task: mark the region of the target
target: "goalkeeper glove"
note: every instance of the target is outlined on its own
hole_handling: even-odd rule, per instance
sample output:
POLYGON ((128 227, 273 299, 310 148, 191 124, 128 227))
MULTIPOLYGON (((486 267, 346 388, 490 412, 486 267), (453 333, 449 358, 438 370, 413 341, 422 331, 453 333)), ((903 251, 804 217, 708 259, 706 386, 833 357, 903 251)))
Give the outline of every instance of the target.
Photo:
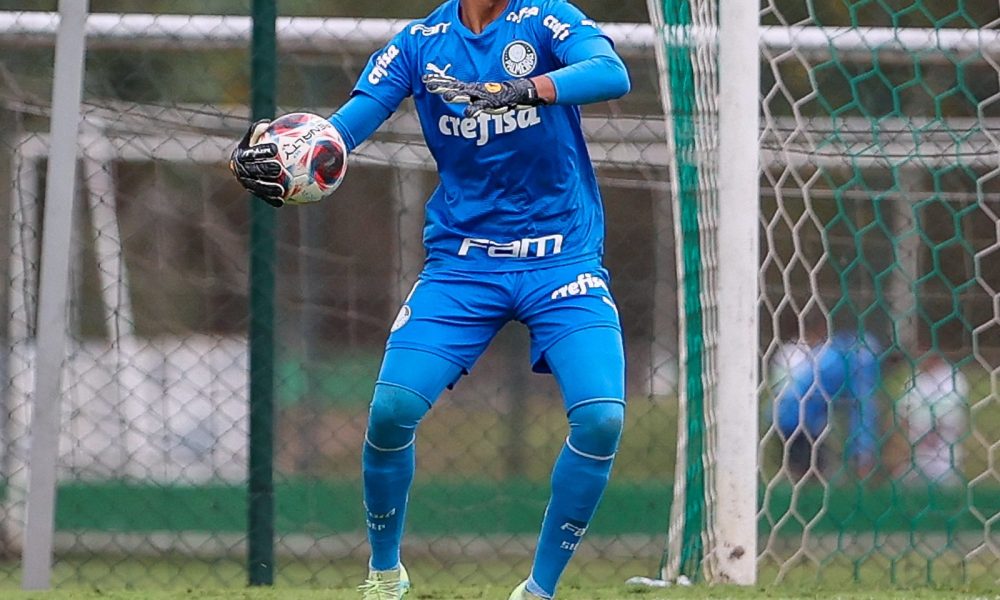
POLYGON ((232 153, 229 164, 230 169, 245 189, 276 208, 283 206, 286 191, 281 182, 282 165, 278 159, 278 149, 275 143, 257 143, 270 125, 270 121, 265 119, 253 123, 232 153))
POLYGON ((428 74, 422 78, 426 88, 431 93, 440 95, 446 103, 468 104, 464 112, 466 117, 473 118, 481 113, 502 114, 517 109, 538 106, 546 103, 540 97, 535 84, 529 79, 516 79, 504 82, 472 83, 463 82, 452 77, 428 74))

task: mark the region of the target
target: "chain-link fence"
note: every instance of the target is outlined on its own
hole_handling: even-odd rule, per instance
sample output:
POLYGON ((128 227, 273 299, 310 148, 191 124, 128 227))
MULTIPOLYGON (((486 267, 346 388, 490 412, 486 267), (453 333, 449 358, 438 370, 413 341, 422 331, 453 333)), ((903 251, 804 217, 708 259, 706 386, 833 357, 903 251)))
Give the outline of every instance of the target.
MULTIPOLYGON (((245 581, 248 396, 248 200, 223 165, 248 122, 250 23, 238 3, 144 2, 138 15, 133 3, 92 1, 88 32, 79 181, 72 252, 71 336, 64 368, 54 583, 163 586, 241 584, 245 581)), ((367 408, 388 327, 421 266, 422 205, 437 181, 410 102, 355 153, 344 187, 326 204, 277 211, 276 479, 278 580, 295 584, 348 585, 362 577, 367 553, 360 487, 360 454, 367 408)), ((676 368, 672 233, 665 183, 668 156, 648 31, 627 23, 647 21, 644 6, 581 3, 599 21, 626 23, 610 29, 631 70, 635 91, 623 101, 587 108, 584 124, 606 201, 609 265, 626 332, 630 405, 627 428, 611 487, 569 577, 598 579, 647 572, 656 567, 666 526, 674 448, 673 392, 676 368)), ((549 470, 567 427, 552 379, 530 374, 524 327, 505 329, 469 376, 447 394, 422 425, 404 552, 419 579, 515 582, 525 573, 547 495, 549 470)), ((4 576, 15 582, 24 525, 28 414, 32 396, 40 230, 46 155, 51 143, 49 128, 55 24, 55 2, 0 2, 0 175, 13 184, 0 190, 0 200, 12 224, 5 232, 6 308, 2 446, 4 576)), ((395 31, 436 3, 286 1, 279 21, 278 112, 302 110, 328 115, 346 97, 369 55, 395 31)))

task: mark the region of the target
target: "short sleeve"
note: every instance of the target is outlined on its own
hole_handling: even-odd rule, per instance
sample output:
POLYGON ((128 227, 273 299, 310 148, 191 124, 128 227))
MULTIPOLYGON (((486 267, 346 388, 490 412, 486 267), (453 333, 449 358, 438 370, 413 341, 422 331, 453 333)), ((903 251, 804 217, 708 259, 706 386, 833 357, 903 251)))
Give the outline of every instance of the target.
POLYGON ((412 93, 412 47, 408 42, 404 31, 394 37, 385 47, 372 54, 351 95, 363 93, 371 97, 391 111, 395 111, 401 102, 412 93))
POLYGON ((569 64, 568 55, 571 48, 582 41, 595 38, 602 38, 613 44, 612 40, 603 33, 597 23, 586 15, 574 5, 564 0, 550 0, 545 5, 540 23, 542 28, 541 35, 549 39, 551 51, 556 58, 564 64, 569 64))

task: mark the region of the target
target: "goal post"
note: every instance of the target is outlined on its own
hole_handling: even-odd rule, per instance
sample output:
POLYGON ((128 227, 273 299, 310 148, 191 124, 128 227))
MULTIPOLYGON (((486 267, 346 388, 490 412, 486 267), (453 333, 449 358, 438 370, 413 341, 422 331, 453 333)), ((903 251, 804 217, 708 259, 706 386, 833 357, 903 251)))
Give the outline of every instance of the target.
POLYGON ((661 92, 672 156, 670 167, 677 244, 680 368, 678 449, 671 523, 661 575, 666 580, 697 579, 703 572, 708 581, 748 585, 756 582, 757 358, 750 350, 757 347, 758 167, 759 11, 751 4, 650 0, 649 7, 657 40, 655 48, 663 82, 661 92))
POLYGON ((89 4, 88 0, 61 0, 59 4, 59 29, 56 37, 51 129, 53 139, 64 140, 50 148, 47 169, 47 187, 45 197, 38 296, 34 398, 31 413, 25 526, 22 551, 24 589, 48 589, 51 581, 59 433, 61 426, 61 387, 67 335, 66 323, 69 292, 70 250, 66 242, 72 235, 77 166, 76 151, 81 119, 81 102, 85 49, 85 25, 89 4))
POLYGON ((715 496, 714 518, 710 520, 712 545, 709 549, 708 572, 714 581, 747 585, 756 583, 757 511, 756 487, 758 403, 756 389, 758 381, 757 356, 748 350, 758 347, 758 322, 757 318, 759 231, 755 216, 759 211, 758 161, 759 117, 759 13, 754 2, 719 2, 718 132, 719 139, 718 178, 718 323, 718 384, 714 408, 716 423, 714 435, 710 442, 716 449, 713 487, 715 496))

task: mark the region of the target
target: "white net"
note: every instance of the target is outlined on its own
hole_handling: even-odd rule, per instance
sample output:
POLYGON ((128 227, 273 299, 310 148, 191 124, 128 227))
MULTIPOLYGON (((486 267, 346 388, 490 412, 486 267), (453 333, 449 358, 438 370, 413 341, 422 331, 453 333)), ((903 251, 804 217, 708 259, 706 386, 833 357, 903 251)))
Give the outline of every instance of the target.
POLYGON ((1000 442, 1000 405, 996 404, 997 316, 992 258, 999 247, 993 205, 998 159, 995 116, 999 72, 991 49, 997 38, 997 6, 983 1, 946 5, 930 2, 822 5, 767 1, 761 17, 776 44, 762 44, 762 157, 761 370, 770 375, 760 388, 765 429, 760 442, 761 532, 760 572, 763 580, 873 581, 906 584, 997 583, 998 477, 995 459, 1000 442))
MULTIPOLYGON (((907 584, 996 583, 1000 479, 995 460, 1000 443, 1000 408, 995 397, 997 311, 993 261, 999 242, 993 205, 998 159, 995 106, 1000 90, 995 52, 999 13, 991 3, 822 3, 770 0, 761 11, 760 264, 760 445, 759 580, 764 581, 853 581, 907 584)), ((718 502, 712 472, 720 446, 712 422, 734 399, 717 397, 719 301, 713 296, 718 244, 715 216, 718 163, 712 136, 717 131, 719 46, 728 42, 719 32, 716 1, 649 2, 655 28, 663 31, 660 59, 673 161, 671 169, 679 253, 681 396, 678 475, 663 577, 699 576, 718 541, 708 537, 718 502)))

